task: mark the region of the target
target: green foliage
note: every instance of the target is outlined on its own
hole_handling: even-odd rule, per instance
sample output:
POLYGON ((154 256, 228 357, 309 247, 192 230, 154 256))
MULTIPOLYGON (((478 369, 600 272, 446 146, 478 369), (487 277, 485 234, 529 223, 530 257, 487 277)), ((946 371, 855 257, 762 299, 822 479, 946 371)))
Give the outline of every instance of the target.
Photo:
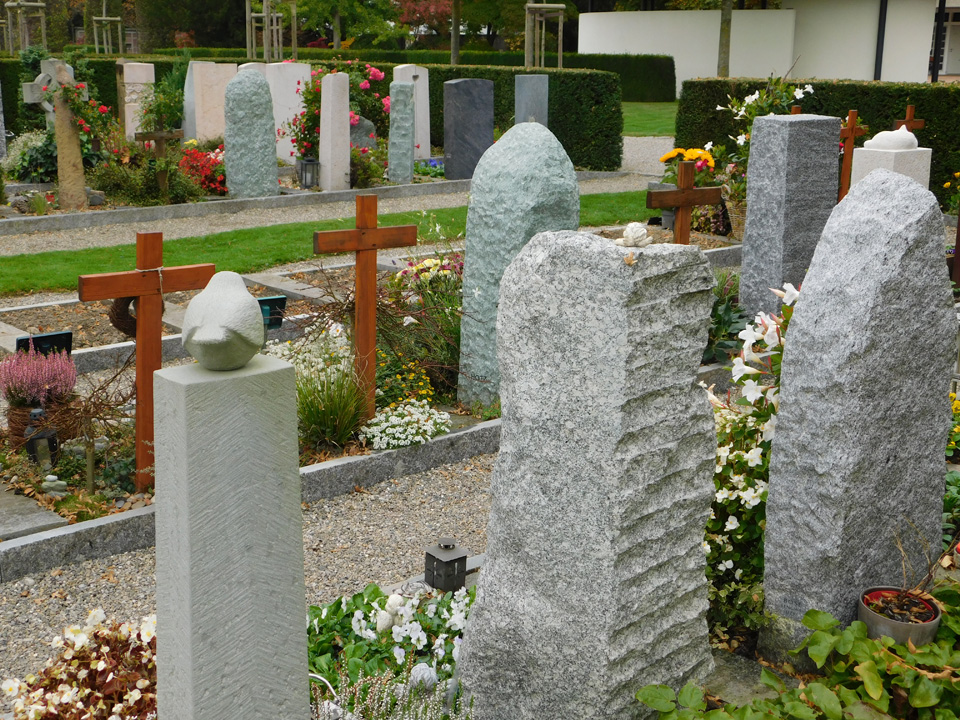
MULTIPOLYGON (((53 131, 46 133, 42 144, 27 147, 22 153, 17 161, 12 173, 13 178, 22 182, 40 183, 57 182, 57 148, 53 131)), ((93 151, 90 137, 84 133, 80 138, 84 168, 94 168, 101 160, 101 153, 93 151)))
POLYGON ((101 484, 108 490, 123 493, 132 493, 136 492, 134 479, 136 464, 134 456, 128 456, 106 462, 101 475, 101 484))
POLYGON ((339 446, 345 445, 360 427, 365 407, 365 395, 352 369, 311 375, 297 374, 297 400, 299 433, 301 441, 315 448, 330 443, 339 446))
POLYGON ((407 34, 407 28, 397 21, 399 17, 399 7, 389 0, 367 0, 363 2, 343 2, 339 0, 298 0, 297 8, 298 20, 302 28, 323 30, 333 22, 335 13, 339 13, 343 39, 363 34, 374 45, 391 42, 403 37, 407 34))
POLYGON ((711 313, 711 322, 707 346, 703 353, 702 364, 728 362, 732 356, 740 351, 742 343, 737 336, 744 329, 749 318, 748 314, 741 309, 735 298, 737 291, 730 292, 729 284, 738 285, 738 281, 731 281, 729 277, 738 278, 735 274, 718 273, 714 304, 711 313))
POLYGON ((184 87, 191 54, 183 50, 177 57, 170 70, 161 77, 154 85, 152 93, 143 102, 141 108, 141 130, 149 132, 174 130, 181 126, 183 118, 184 87))
POLYGON ((960 472, 951 470, 946 473, 946 485, 942 518, 942 548, 945 552, 950 549, 950 545, 960 530, 960 472))
POLYGON ((138 152, 133 154, 127 164, 113 159, 98 166, 88 173, 88 179, 94 189, 101 190, 113 199, 127 204, 145 206, 172 204, 177 204, 199 200, 203 195, 203 190, 195 181, 178 167, 177 159, 167 158, 156 159, 144 152, 138 152), (159 170, 167 170, 167 191, 161 190, 157 176, 159 170))
POLYGON ((434 390, 426 372, 419 361, 387 345, 387 350, 377 348, 376 396, 377 408, 392 407, 406 400, 423 399, 433 401, 434 390))
MULTIPOLYGON (((245 13, 243 0, 135 0, 137 23, 141 32, 141 44, 148 50, 172 43, 176 31, 193 31, 197 45, 210 46, 242 47, 245 41, 245 13)), ((245 55, 242 51, 233 55, 245 55)), ((165 54, 175 55, 176 51, 165 54)))

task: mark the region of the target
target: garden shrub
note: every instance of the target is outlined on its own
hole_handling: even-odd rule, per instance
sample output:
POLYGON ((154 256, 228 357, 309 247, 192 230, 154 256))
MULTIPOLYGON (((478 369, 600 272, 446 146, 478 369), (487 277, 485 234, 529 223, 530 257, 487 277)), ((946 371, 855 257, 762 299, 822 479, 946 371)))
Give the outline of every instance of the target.
POLYGON ((93 188, 105 192, 110 198, 132 205, 147 206, 184 203, 199 200, 205 193, 198 184, 178 167, 176 161, 165 158, 158 160, 141 153, 135 153, 127 163, 113 159, 99 165, 88 173, 88 180, 93 188), (167 169, 167 192, 161 190, 157 177, 157 170, 167 169))
MULTIPOLYGON (((54 132, 33 131, 29 135, 29 139, 22 144, 23 149, 16 160, 11 174, 11 178, 22 182, 41 183, 56 182, 58 177, 57 168, 57 151, 54 132), (34 144, 38 133, 42 138, 42 142, 34 144)), ((93 151, 91 139, 87 134, 81 134, 80 141, 84 168, 94 168, 102 159, 101 153, 93 151)))

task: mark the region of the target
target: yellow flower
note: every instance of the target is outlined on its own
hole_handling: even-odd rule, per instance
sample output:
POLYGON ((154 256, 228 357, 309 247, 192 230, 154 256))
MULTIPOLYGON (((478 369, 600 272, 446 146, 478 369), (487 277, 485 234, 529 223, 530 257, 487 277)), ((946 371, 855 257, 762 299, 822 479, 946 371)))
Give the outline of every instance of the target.
POLYGON ((679 155, 684 154, 685 150, 681 148, 675 148, 661 157, 659 162, 667 162, 671 160, 679 155))
POLYGON ((948 188, 951 186, 951 182, 949 181, 947 181, 943 186, 944 188, 948 188))
POLYGON ((955 175, 952 175, 956 178, 960 178, 960 171, 959 171, 953 174, 955 175))

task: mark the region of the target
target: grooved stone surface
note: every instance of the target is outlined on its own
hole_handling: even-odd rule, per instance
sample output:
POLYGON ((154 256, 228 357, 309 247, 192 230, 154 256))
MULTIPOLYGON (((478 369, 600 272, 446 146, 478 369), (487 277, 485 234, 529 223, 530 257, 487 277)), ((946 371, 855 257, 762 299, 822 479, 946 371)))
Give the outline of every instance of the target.
POLYGON ((549 99, 548 92, 549 78, 545 75, 516 75, 515 80, 515 123, 530 122, 537 122, 548 127, 548 109, 549 99))
POLYGON ((243 368, 232 372, 215 372, 191 365, 161 370, 154 374, 156 413, 156 565, 158 633, 158 715, 183 720, 234 720, 238 718, 274 718, 278 720, 306 720, 309 716, 307 682, 302 527, 296 422, 295 373, 289 363, 259 355, 243 368))
POLYGON ((490 80, 468 78, 444 82, 444 158, 445 178, 449 180, 468 179, 472 177, 480 159, 487 149, 494 144, 494 83, 490 80))
POLYGON ((321 190, 325 191, 350 189, 350 155, 349 92, 349 78, 346 73, 332 73, 324 76, 321 81, 321 129, 319 141, 319 153, 320 169, 319 178, 321 190))
POLYGON ((415 148, 415 127, 414 82, 395 81, 390 84, 391 109, 390 118, 390 129, 388 151, 388 169, 390 181, 400 184, 410 184, 413 179, 415 148))
MULTIPOLYGON (((430 116, 429 71, 426 67, 413 64, 402 64, 394 67, 393 74, 393 81, 409 81, 414 83, 415 128, 414 132, 415 142, 414 159, 429 159, 431 155, 431 144, 430 137, 431 131, 430 116)), ((391 114, 394 107, 391 103, 391 114)))
POLYGON ((704 392, 694 382, 707 335, 714 280, 708 263, 698 248, 661 244, 630 250, 593 235, 569 232, 541 233, 529 242, 504 274, 498 320, 498 342, 502 366, 501 446, 491 483, 492 502, 483 577, 465 634, 460 663, 465 689, 474 695, 474 720, 536 720, 633 717, 641 711, 633 694, 645 683, 666 683, 678 689, 687 680, 701 681, 713 668, 705 618, 707 606, 703 528, 711 506, 716 445, 713 414, 704 392))
POLYGON ((576 230, 579 225, 579 187, 573 165, 560 143, 550 131, 538 123, 522 123, 511 128, 484 155, 477 167, 471 186, 471 196, 467 219, 464 279, 464 314, 461 325, 461 374, 458 396, 468 406, 477 400, 488 406, 498 397, 499 378, 496 343, 496 317, 501 275, 531 237, 540 232, 558 230, 576 230))
POLYGON ((268 81, 263 74, 250 68, 239 73, 226 85, 225 100, 224 167, 229 196, 236 199, 279 195, 275 132, 273 116, 273 103, 268 81))
POLYGON ((854 148, 851 176, 851 185, 858 183, 874 169, 882 168, 905 175, 915 180, 925 188, 929 187, 930 170, 932 157, 932 148, 919 148, 900 150, 894 150, 863 148, 854 148))
POLYGON ((800 287, 827 219, 836 203, 839 188, 837 159, 840 125, 839 118, 810 115, 758 116, 753 126, 748 168, 747 213, 743 244, 740 299, 743 306, 751 315, 759 311, 776 312, 780 306, 779 300, 768 288, 781 288, 785 282, 800 287))
POLYGON ((913 180, 879 169, 857 184, 831 214, 811 265, 789 329, 783 358, 780 412, 772 448, 766 530, 764 587, 767 609, 787 620, 799 621, 810 607, 829 612, 846 624, 855 618, 857 594, 871 585, 900 585, 902 558, 895 545, 896 532, 920 576, 926 571, 918 530, 935 549, 939 547, 945 468, 943 452, 952 419, 947 395, 956 349, 957 321, 943 258, 943 220, 935 197, 913 180))

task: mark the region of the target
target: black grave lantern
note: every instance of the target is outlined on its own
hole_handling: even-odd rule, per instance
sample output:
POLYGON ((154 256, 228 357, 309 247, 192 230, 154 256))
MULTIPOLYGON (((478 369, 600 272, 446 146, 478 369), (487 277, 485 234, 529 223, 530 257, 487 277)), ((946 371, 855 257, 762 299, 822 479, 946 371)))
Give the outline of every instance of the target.
POLYGON ((281 329, 287 300, 286 295, 268 297, 258 298, 258 300, 263 318, 265 331, 281 329))
POLYGON ((309 189, 318 185, 318 179, 320 164, 319 160, 312 158, 302 158, 300 166, 300 184, 302 189, 309 189))
POLYGON ((29 456, 32 461, 46 470, 55 466, 59 459, 59 444, 56 430, 50 427, 42 428, 42 424, 46 417, 44 409, 33 409, 30 413, 30 425, 26 429, 24 435, 26 439, 26 448, 29 456))
POLYGON ((468 554, 465 550, 457 549, 455 539, 447 537, 440 538, 437 545, 426 548, 424 581, 432 587, 443 592, 452 592, 464 587, 466 579, 466 562, 468 554))

